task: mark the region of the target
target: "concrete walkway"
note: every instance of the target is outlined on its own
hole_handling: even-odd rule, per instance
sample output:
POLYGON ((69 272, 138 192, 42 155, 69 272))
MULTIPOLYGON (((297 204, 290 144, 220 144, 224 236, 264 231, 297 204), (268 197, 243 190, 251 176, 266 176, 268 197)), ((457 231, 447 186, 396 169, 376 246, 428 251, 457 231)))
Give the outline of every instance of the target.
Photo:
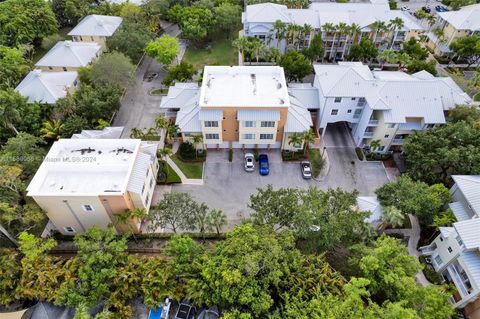
POLYGON ((166 156, 166 161, 170 166, 177 174, 180 178, 183 184, 194 185, 203 185, 203 179, 195 179, 187 178, 181 170, 169 156, 166 156))
MULTIPOLYGON (((417 257, 421 255, 417 249, 418 243, 420 239, 420 226, 417 217, 413 215, 409 214, 408 216, 410 220, 412 227, 411 229, 389 229, 385 230, 385 234, 400 234, 404 236, 404 237, 408 237, 408 253, 413 256, 417 256, 417 257)), ((427 286, 432 284, 427 280, 422 270, 415 275, 417 282, 423 286, 427 286)))

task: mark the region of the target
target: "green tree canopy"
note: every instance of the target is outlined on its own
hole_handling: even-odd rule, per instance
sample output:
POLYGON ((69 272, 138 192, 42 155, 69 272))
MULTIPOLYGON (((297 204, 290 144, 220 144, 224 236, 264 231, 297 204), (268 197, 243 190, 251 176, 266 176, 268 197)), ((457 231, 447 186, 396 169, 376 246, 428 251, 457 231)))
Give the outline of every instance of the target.
POLYGON ((179 47, 179 42, 177 38, 172 37, 167 34, 165 34, 155 40, 148 43, 146 47, 146 52, 150 57, 155 58, 157 62, 162 64, 168 67, 175 59, 178 53, 179 47))
POLYGON ((232 32, 236 31, 241 28, 241 18, 242 8, 238 5, 227 2, 223 2, 218 5, 214 10, 216 21, 216 25, 228 35, 232 35, 232 32))
POLYGON ((423 182, 413 180, 407 176, 401 176, 393 182, 384 185, 375 191, 381 204, 386 207, 393 206, 397 208, 405 214, 411 214, 417 216, 422 224, 429 225, 433 222, 434 217, 439 215, 445 205, 451 201, 451 197, 447 188, 441 184, 435 184, 430 186, 423 182))
POLYGON ((321 36, 321 32, 317 32, 312 39, 309 47, 303 50, 302 49, 302 53, 312 62, 315 62, 323 57, 324 53, 323 42, 321 36))
POLYGON ((16 48, 9 48, 9 47, 0 45, 0 79, 2 79, 0 82, 0 89, 4 90, 10 87, 12 88, 16 86, 19 82, 26 74, 30 68, 30 64, 24 56, 22 51, 16 48))
POLYGON ((193 77, 197 72, 196 68, 191 64, 187 62, 182 60, 179 64, 169 67, 166 75, 162 81, 162 84, 171 85, 175 82, 185 82, 188 80, 192 80, 193 77))
POLYGON ((472 36, 467 36, 455 39, 450 45, 450 48, 453 52, 455 57, 460 60, 465 60, 469 66, 476 63, 480 60, 480 38, 475 35, 470 35, 472 36))
POLYGON ((288 81, 298 81, 302 82, 304 77, 310 74, 313 70, 312 66, 310 62, 304 55, 293 50, 289 50, 280 58, 279 65, 284 68, 285 74, 288 81))
POLYGON ((451 122, 458 122, 463 121, 473 126, 473 127, 480 128, 480 107, 473 105, 459 105, 449 111, 448 116, 451 122))
POLYGON ((42 0, 7 0, 0 3, 0 45, 15 46, 37 42, 39 44, 42 38, 51 34, 57 31, 57 22, 55 16, 47 2, 42 0))
POLYGON ((153 39, 154 35, 144 23, 136 22, 123 21, 119 29, 112 36, 107 39, 108 48, 122 53, 129 57, 134 64, 138 62, 144 53, 147 43, 153 39))
POLYGON ((90 75, 92 81, 96 86, 109 85, 120 86, 124 88, 131 83, 134 75, 135 67, 131 62, 129 58, 122 53, 116 52, 102 54, 101 58, 96 61, 91 68, 90 75))
POLYGON ((347 57, 348 60, 356 60, 364 62, 369 61, 377 57, 378 55, 378 50, 371 40, 367 38, 363 38, 358 44, 353 44, 350 49, 349 53, 347 57))
POLYGON ((408 138, 403 147, 407 164, 407 172, 413 179, 423 181, 429 184, 441 182, 447 185, 451 185, 451 175, 458 174, 474 175, 480 173, 480 130, 475 128, 464 122, 457 122, 455 123, 450 123, 424 131, 416 132, 408 138))

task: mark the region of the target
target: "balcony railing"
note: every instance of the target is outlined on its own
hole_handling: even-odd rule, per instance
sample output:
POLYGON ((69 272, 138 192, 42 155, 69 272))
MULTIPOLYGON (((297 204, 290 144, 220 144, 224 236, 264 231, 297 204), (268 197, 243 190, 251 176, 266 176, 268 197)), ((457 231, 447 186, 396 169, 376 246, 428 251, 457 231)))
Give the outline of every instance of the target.
POLYGON ((405 139, 393 139, 392 142, 392 144, 398 145, 402 145, 405 141, 405 139))
POLYGON ((435 251, 437 247, 436 246, 428 245, 427 246, 423 246, 419 248, 420 252, 424 255, 432 255, 435 251))
POLYGON ((371 126, 377 126, 379 124, 379 120, 371 119, 370 121, 369 119, 368 125, 371 126))
POLYGON ((364 138, 369 138, 373 137, 374 133, 375 132, 364 132, 364 138))

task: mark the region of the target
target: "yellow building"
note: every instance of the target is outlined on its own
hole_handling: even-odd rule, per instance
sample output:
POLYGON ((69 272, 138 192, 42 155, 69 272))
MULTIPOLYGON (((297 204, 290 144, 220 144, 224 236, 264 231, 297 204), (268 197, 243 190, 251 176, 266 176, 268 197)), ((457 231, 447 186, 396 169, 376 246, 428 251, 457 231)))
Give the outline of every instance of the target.
POLYGON ((464 7, 457 11, 439 12, 437 22, 432 28, 432 30, 439 28, 444 32, 441 38, 437 37, 433 32, 428 33, 429 41, 427 45, 436 55, 447 55, 451 54, 451 50, 449 48, 450 44, 456 39, 467 36, 474 35, 472 34, 480 35, 480 4, 476 4, 464 7))
POLYGON ((106 41, 108 37, 112 36, 120 26, 123 19, 120 17, 115 16, 93 15, 88 15, 81 20, 68 34, 73 37, 73 41, 80 42, 91 42, 99 44, 102 47, 102 51, 107 51, 107 46, 106 41))
MULTIPOLYGON (((57 230, 62 234, 71 235, 82 233, 95 225, 104 228, 116 222, 116 214, 121 214, 128 210, 139 209, 144 209, 148 212, 150 207, 156 182, 156 178, 159 166, 156 155, 157 145, 146 143, 136 139, 120 139, 82 138, 76 135, 73 139, 61 139, 53 144, 44 160, 27 188, 28 194, 45 212, 57 230)), ((130 220, 135 232, 140 231, 140 220, 130 220)), ((117 231, 124 231, 129 228, 125 225, 117 225, 117 231)))

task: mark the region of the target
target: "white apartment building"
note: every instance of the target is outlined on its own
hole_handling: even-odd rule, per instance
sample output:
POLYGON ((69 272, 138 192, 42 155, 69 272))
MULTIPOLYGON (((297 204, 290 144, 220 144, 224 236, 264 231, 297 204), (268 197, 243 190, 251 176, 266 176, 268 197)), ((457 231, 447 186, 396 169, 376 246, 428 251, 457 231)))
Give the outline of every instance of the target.
POLYGON ((414 132, 445 123, 445 112, 460 104, 468 104, 472 102, 471 98, 458 87, 450 77, 435 77, 426 71, 422 71, 411 75, 398 71, 371 71, 369 67, 358 62, 341 62, 337 65, 328 65, 320 64, 314 65, 315 75, 313 86, 318 89, 319 99, 319 112, 315 125, 323 136, 328 128, 328 123, 345 122, 351 130, 352 136, 355 144, 360 147, 368 145, 374 140, 379 140, 381 145, 377 152, 385 152, 397 149, 402 145, 406 137, 414 132))
POLYGON ((243 30, 242 35, 258 38, 270 47, 277 47, 282 53, 289 49, 299 50, 309 46, 312 39, 316 33, 321 32, 325 51, 324 58, 330 60, 342 60, 349 51, 352 44, 359 43, 362 38, 368 38, 374 42, 381 51, 391 47, 394 51, 401 49, 401 44, 412 37, 418 37, 425 29, 417 23, 407 14, 399 10, 391 10, 387 1, 378 2, 373 1, 369 3, 351 3, 313 2, 308 9, 290 9, 283 5, 272 3, 267 3, 248 5, 242 15, 243 30), (294 43, 289 33, 284 37, 279 37, 273 25, 278 20, 288 25, 296 25, 300 26, 309 25, 312 30, 301 37, 300 41, 294 43), (390 21, 400 17, 404 25, 396 30, 375 30, 374 26, 375 22, 382 22, 388 25, 390 21), (356 25, 361 29, 355 34, 348 32, 332 31, 325 27, 331 25, 336 26, 341 23, 351 26, 356 25))
MULTIPOLYGON (((130 210, 138 208, 148 211, 150 207, 156 182, 156 178, 159 167, 156 155, 158 145, 134 139, 89 138, 93 135, 99 137, 106 137, 119 134, 116 129, 96 133, 88 132, 76 135, 71 139, 61 139, 53 144, 44 160, 27 188, 28 194, 45 212, 57 230, 62 234, 71 235, 83 232, 95 225, 104 228, 116 221, 115 215, 130 210)), ((130 220, 135 232, 140 231, 140 220, 130 220)), ((117 231, 123 231, 129 228, 125 226, 117 225, 117 231)))
POLYGON ((194 135, 203 135, 203 143, 209 148, 280 148, 284 149, 301 148, 303 145, 288 145, 288 138, 289 134, 301 134, 309 129, 313 124, 311 116, 306 106, 301 102, 305 100, 303 95, 295 96, 288 90, 284 75, 283 68, 276 66, 205 66, 201 88, 196 83, 179 83, 170 88, 168 95, 162 99, 160 106, 168 116, 174 117, 184 140, 189 140, 194 135))
POLYGON ((449 205, 458 220, 450 227, 440 227, 440 234, 427 246, 421 247, 420 251, 431 258, 434 269, 438 272, 445 281, 454 284, 457 290, 450 300, 455 308, 463 308, 467 318, 473 319, 480 318, 480 278, 480 176, 457 175, 452 177, 455 183, 450 191, 452 195, 454 202, 449 205))

